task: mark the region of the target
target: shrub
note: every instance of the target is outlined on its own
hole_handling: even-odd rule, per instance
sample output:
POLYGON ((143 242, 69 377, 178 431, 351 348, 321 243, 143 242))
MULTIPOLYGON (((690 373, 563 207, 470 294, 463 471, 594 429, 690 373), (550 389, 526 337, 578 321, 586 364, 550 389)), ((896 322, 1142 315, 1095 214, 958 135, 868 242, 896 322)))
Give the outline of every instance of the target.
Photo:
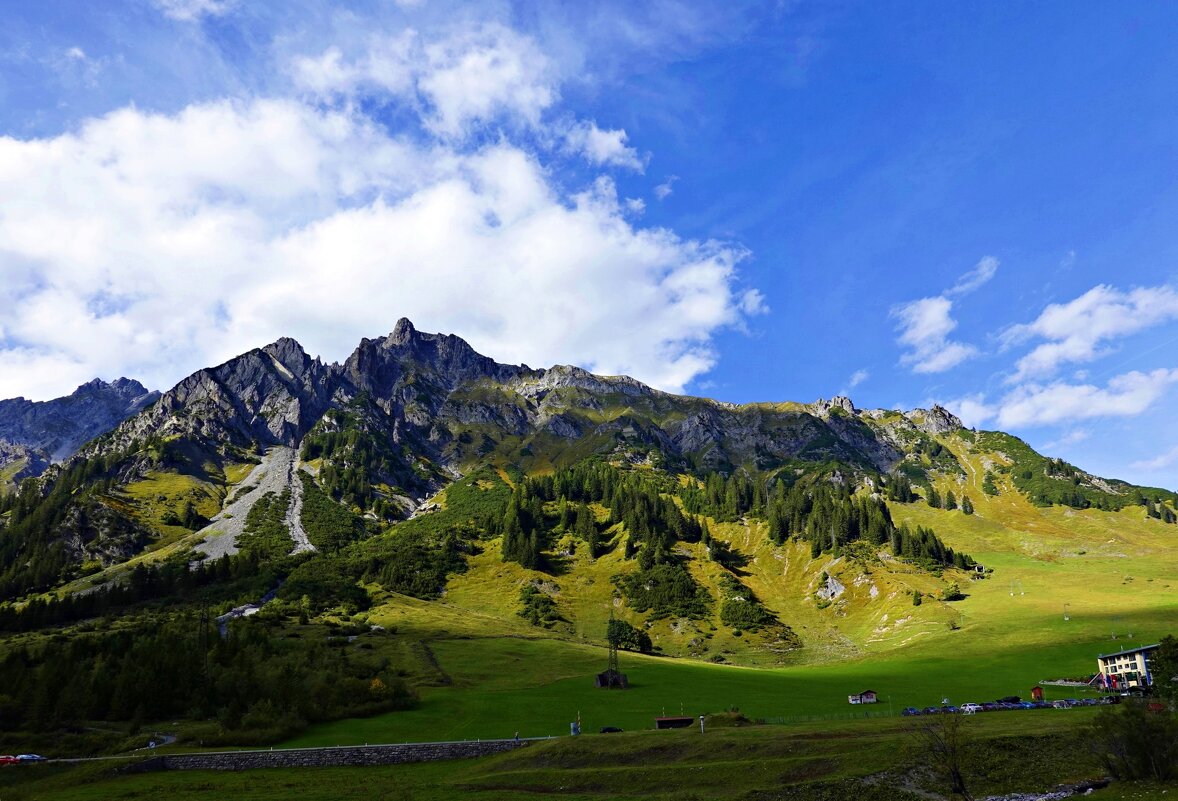
POLYGON ((1126 701, 1116 709, 1108 708, 1100 710, 1092 725, 1092 749, 1113 777, 1119 779, 1149 779, 1165 781, 1178 777, 1178 721, 1169 710, 1157 704, 1150 705, 1142 702, 1126 701))

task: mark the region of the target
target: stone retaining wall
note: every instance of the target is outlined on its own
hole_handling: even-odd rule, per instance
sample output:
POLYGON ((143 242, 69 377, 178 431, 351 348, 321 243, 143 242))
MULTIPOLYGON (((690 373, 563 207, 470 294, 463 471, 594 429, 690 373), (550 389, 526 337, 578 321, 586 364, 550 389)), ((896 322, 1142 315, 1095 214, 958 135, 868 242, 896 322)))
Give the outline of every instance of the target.
POLYGON ((424 743, 249 751, 211 752, 160 755, 128 767, 127 772, 143 772, 165 770, 242 770, 260 768, 324 767, 385 765, 425 761, 472 758, 504 752, 528 745, 531 741, 525 739, 461 742, 424 743))

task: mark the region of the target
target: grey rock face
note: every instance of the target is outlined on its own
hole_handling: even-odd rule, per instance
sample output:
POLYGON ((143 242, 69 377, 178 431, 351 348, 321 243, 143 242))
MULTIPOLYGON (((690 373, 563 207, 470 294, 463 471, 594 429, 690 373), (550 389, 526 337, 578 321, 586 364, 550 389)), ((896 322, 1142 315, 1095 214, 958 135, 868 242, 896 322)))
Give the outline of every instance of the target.
POLYGON ((142 414, 116 429, 112 438, 113 447, 125 447, 131 440, 148 436, 190 436, 205 440, 240 445, 294 445, 330 405, 332 393, 331 371, 317 359, 312 360, 293 339, 283 338, 263 348, 253 350, 216 367, 203 369, 184 379, 142 414))
POLYGON ((109 453, 148 437, 181 437, 220 449, 228 445, 247 448, 296 447, 312 429, 330 433, 337 425, 324 416, 332 408, 345 412, 364 436, 385 446, 388 486, 401 487, 417 502, 473 461, 499 447, 524 449, 516 443, 538 438, 537 447, 551 448, 590 438, 592 452, 580 445, 578 452, 612 453, 617 447, 635 454, 654 453, 678 463, 725 470, 744 465, 768 470, 791 460, 838 461, 882 471, 891 470, 904 456, 902 429, 945 432, 961 424, 940 406, 881 424, 877 416, 859 412, 849 398, 839 396, 802 407, 768 404, 742 406, 660 392, 628 377, 597 376, 577 367, 560 365, 546 370, 496 363, 456 336, 419 332, 403 318, 385 338, 364 339, 344 363, 327 365, 308 356, 297 342, 285 338, 189 376, 139 415, 125 422, 86 454, 109 453))
POLYGON ((73 455, 83 444, 143 410, 161 396, 158 392, 149 391, 136 380, 120 378, 110 383, 97 379, 82 385, 71 395, 49 401, 37 402, 19 398, 0 401, 0 440, 8 445, 0 448, 0 468, 21 459, 29 460, 22 472, 23 476, 38 475, 52 462, 59 462, 73 455))
POLYGON ((950 412, 939 405, 934 405, 931 410, 917 409, 905 414, 919 429, 930 434, 944 434, 963 428, 962 421, 950 412))
POLYGON ((832 399, 828 400, 820 398, 812 404, 808 404, 807 407, 812 413, 820 417, 829 418, 832 410, 838 409, 852 416, 859 414, 850 398, 836 394, 832 399))
POLYGON ((50 462, 44 453, 25 446, 11 443, 0 440, 0 470, 11 468, 7 477, 8 482, 15 486, 25 478, 38 476, 49 466, 50 462))

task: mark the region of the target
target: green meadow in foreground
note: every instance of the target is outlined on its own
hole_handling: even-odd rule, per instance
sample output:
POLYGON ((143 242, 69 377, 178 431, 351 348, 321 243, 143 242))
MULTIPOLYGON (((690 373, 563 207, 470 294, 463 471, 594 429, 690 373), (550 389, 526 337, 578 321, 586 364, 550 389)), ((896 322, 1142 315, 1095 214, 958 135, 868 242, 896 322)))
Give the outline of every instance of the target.
MULTIPOLYGON (((597 799, 608 798, 690 799, 914 799, 903 787, 929 792, 942 789, 935 778, 910 770, 923 759, 907 720, 865 720, 738 728, 717 727, 702 735, 696 730, 593 735, 542 742, 512 753, 482 759, 373 768, 276 770, 237 772, 171 772, 111 777, 109 765, 63 770, 52 765, 36 767, 15 784, 13 771, 0 777, 8 785, 2 796, 20 801, 167 798, 174 801, 232 798, 246 801, 293 798, 309 801, 348 799, 401 799, 423 801, 461 797, 491 801, 525 798, 597 799)), ((1101 775, 1085 746, 1084 731, 1094 711, 1081 709, 1056 714, 1020 715, 1016 713, 980 715, 966 721, 972 746, 966 765, 971 788, 978 795, 1024 790, 1040 790, 1101 775)))

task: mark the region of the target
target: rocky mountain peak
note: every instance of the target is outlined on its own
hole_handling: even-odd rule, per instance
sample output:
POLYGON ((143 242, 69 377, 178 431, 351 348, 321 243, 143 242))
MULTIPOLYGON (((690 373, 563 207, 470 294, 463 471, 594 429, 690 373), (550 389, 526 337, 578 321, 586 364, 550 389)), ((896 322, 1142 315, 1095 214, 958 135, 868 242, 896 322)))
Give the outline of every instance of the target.
POLYGON ((402 345, 406 344, 413 338, 417 331, 413 324, 408 318, 402 317, 396 323, 393 330, 386 339, 386 342, 392 345, 402 345))
POLYGON ((505 380, 518 374, 522 368, 500 364, 478 353, 463 338, 450 334, 435 334, 419 332, 407 318, 401 318, 388 336, 379 340, 364 339, 342 367, 343 374, 358 389, 372 392, 378 396, 387 397, 394 394, 393 389, 408 371, 427 378, 435 385, 451 390, 464 381, 485 378, 505 380))
POLYGON ((904 415, 920 430, 930 434, 943 434, 958 430, 965 427, 960 419, 939 404, 935 404, 931 409, 916 409, 904 415))
POLYGON ((148 390, 137 380, 122 378, 109 382, 96 378, 79 386, 71 395, 43 402, 29 401, 23 398, 0 401, 0 440, 26 448, 28 454, 18 457, 11 451, 8 456, 0 455, 0 466, 17 458, 29 458, 31 463, 42 466, 50 461, 61 461, 74 454, 85 442, 109 430, 142 410, 159 398, 159 393, 148 390))
POLYGON ((271 357, 279 371, 291 378, 305 380, 313 365, 320 364, 317 359, 313 360, 305 351, 299 342, 290 337, 283 337, 262 348, 262 352, 271 357))
POLYGON ((69 397, 79 398, 86 397, 119 398, 131 401, 150 395, 159 396, 157 392, 150 391, 137 380, 124 377, 120 377, 108 383, 100 378, 95 378, 79 386, 69 397))
POLYGON ((858 411, 849 397, 837 395, 829 400, 821 398, 811 404, 807 404, 807 409, 817 416, 824 418, 828 418, 832 410, 838 409, 852 416, 857 415, 858 411))

